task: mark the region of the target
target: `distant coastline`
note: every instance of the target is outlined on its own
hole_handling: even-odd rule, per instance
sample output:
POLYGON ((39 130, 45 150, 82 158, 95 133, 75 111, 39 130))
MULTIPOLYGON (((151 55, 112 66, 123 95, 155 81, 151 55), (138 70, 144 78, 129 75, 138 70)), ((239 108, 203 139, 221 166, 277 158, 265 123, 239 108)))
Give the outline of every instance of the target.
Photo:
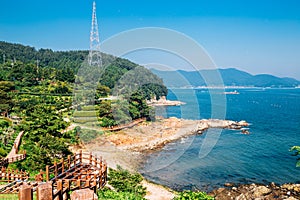
POLYGON ((286 77, 281 78, 270 74, 261 74, 253 75, 244 71, 233 68, 229 68, 225 69, 214 69, 194 71, 177 70, 175 71, 163 71, 155 69, 151 69, 151 71, 162 79, 167 87, 171 88, 175 87, 178 88, 204 88, 208 85, 208 88, 223 88, 234 87, 232 88, 241 87, 260 87, 265 88, 269 87, 274 88, 286 88, 284 87, 292 88, 299 87, 300 81, 294 78, 286 77))
POLYGON ((248 86, 184 86, 180 87, 168 87, 168 89, 263 89, 261 90, 268 89, 299 89, 300 87, 300 86, 290 87, 264 87, 248 86))

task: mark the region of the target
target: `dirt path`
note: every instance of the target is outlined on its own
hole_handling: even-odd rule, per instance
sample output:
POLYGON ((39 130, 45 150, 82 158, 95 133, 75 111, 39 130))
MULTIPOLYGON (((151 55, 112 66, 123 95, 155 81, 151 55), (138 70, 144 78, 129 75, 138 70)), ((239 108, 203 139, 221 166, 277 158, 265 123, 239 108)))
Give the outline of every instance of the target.
POLYGON ((146 199, 151 200, 171 200, 175 197, 174 193, 173 193, 168 189, 160 185, 155 184, 147 182, 148 181, 144 181, 142 182, 143 186, 147 188, 147 193, 145 197, 146 199))

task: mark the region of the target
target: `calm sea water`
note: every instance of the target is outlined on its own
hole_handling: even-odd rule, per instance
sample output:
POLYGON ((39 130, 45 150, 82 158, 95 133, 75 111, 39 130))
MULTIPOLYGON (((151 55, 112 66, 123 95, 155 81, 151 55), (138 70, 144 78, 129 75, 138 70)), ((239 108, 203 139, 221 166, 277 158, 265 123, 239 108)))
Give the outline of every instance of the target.
POLYGON ((287 182, 295 182, 300 181, 300 168, 295 168, 296 158, 289 150, 291 146, 300 145, 300 89, 238 89, 239 95, 226 95, 224 104, 220 101, 214 101, 217 105, 211 105, 212 92, 206 90, 176 89, 169 92, 168 99, 173 100, 177 99, 188 103, 182 106, 161 108, 157 110, 157 115, 163 115, 166 117, 174 116, 180 118, 192 119, 211 118, 212 114, 212 109, 219 106, 221 112, 226 108, 226 114, 225 118, 237 121, 244 120, 252 124, 249 130, 251 134, 245 135, 239 131, 233 130, 211 130, 203 135, 199 135, 188 137, 167 145, 160 151, 150 154, 147 158, 145 166, 140 170, 145 177, 153 181, 170 187, 177 190, 188 189, 199 189, 208 191, 223 186, 225 182, 242 183, 266 183, 273 182, 281 184, 287 182), (200 157, 199 152, 204 150, 201 147, 206 140, 209 133, 216 143, 206 156, 200 157))

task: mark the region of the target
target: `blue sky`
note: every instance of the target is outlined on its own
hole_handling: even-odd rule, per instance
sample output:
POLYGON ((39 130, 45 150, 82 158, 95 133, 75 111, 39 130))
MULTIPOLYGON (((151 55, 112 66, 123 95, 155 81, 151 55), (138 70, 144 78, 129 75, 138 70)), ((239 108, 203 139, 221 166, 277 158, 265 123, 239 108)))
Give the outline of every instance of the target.
MULTIPOLYGON (((102 0, 97 0, 97 12, 101 41, 128 29, 147 27, 160 27, 172 29, 183 33, 192 38, 202 45, 220 68, 235 67, 253 74, 264 73, 270 73, 281 77, 288 76, 300 79, 300 1, 294 0, 281 1, 277 0, 251 0, 246 1, 234 0, 201 0, 181 1, 160 0, 143 1, 129 0, 125 1, 117 0, 106 1, 102 0)), ((41 1, 33 0, 1 0, 0 15, 0 40, 24 44, 40 48, 51 48, 55 50, 89 49, 89 36, 91 21, 91 14, 92 0, 45 0, 41 1)), ((129 58, 137 62, 143 63, 144 59, 140 56, 135 58, 132 54, 129 58)))

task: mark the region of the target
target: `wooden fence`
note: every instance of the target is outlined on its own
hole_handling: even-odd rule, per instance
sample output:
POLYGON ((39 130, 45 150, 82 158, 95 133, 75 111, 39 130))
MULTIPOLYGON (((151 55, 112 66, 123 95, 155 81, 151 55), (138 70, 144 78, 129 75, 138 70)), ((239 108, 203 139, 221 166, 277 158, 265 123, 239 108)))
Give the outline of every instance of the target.
MULTIPOLYGON (((22 197, 24 191, 19 189, 23 185, 30 185, 31 189, 39 187, 40 183, 42 186, 45 182, 49 184, 50 190, 52 190, 52 199, 57 199, 61 200, 70 198, 70 192, 79 189, 89 188, 95 191, 104 187, 107 181, 107 166, 106 162, 101 159, 103 158, 95 156, 91 153, 84 153, 80 151, 80 152, 68 157, 67 159, 63 159, 59 162, 55 162, 52 166, 46 166, 46 170, 41 172, 35 176, 35 182, 29 182, 30 176, 29 178, 29 173, 23 171, 13 170, 2 167, 0 173, 0 182, 8 182, 8 185, 1 189, 0 193, 15 193, 19 192, 22 197)), ((41 193, 40 196, 47 195, 42 193, 41 193)))
POLYGON ((47 181, 52 183, 53 193, 53 198, 64 199, 68 198, 69 191, 73 191, 78 189, 89 188, 95 191, 104 187, 107 181, 107 165, 105 161, 104 162, 100 156, 99 158, 90 153, 83 153, 81 150, 80 152, 68 157, 67 159, 63 159, 59 162, 55 162, 52 166, 46 166, 45 172, 41 171, 39 175, 35 176, 37 181, 47 181))
POLYGON ((21 154, 17 154, 14 156, 3 159, 0 159, 0 167, 2 167, 6 166, 10 163, 11 163, 23 160, 26 158, 26 151, 25 151, 21 154))
POLYGON ((18 170, 8 169, 4 167, 2 167, 0 173, 0 182, 13 182, 17 180, 23 180, 21 181, 28 180, 29 176, 29 175, 30 174, 25 171, 20 170, 20 171, 18 170))
POLYGON ((26 152, 22 153, 24 154, 18 154, 12 157, 8 158, 5 158, 9 161, 7 162, 10 163, 16 162, 22 160, 24 160, 26 157, 26 152))

